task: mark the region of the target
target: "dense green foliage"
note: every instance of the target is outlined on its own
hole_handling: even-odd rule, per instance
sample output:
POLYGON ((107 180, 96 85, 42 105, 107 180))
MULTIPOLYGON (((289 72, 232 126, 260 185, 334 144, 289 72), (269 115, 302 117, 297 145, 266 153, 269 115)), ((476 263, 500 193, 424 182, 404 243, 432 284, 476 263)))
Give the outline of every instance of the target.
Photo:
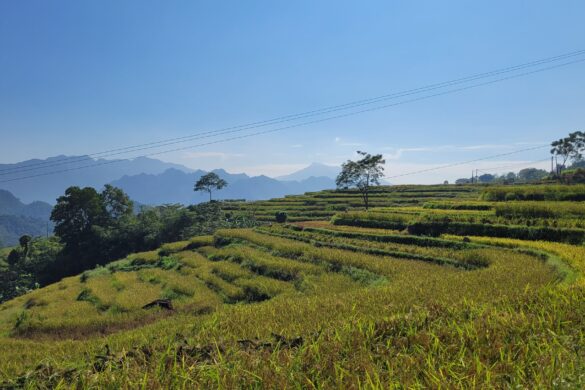
POLYGON ((55 265, 56 259, 62 248, 62 244, 54 237, 49 239, 37 238, 29 241, 21 240, 21 246, 14 248, 9 248, 0 254, 0 264, 4 261, 5 267, 0 266, 0 302, 16 297, 42 285, 52 282, 52 269, 55 265))
POLYGON ((567 136, 551 143, 551 152, 555 157, 559 157, 562 159, 559 165, 557 161, 557 175, 560 175, 562 169, 564 169, 569 161, 573 161, 574 162, 582 160, 585 149, 585 133, 580 131, 576 131, 571 133, 567 136))
POLYGON ((585 169, 581 168, 577 168, 575 169, 571 169, 563 170, 561 174, 559 179, 562 183, 567 184, 585 184, 585 169))
POLYGON ((5 260, 8 264, 10 256, 13 260, 10 269, 0 269, 0 277, 3 282, 0 288, 0 302, 21 294, 33 288, 55 282, 66 276, 74 275, 124 257, 129 253, 154 249, 165 243, 188 238, 201 234, 212 234, 217 228, 255 226, 254 220, 244 215, 235 216, 224 213, 221 203, 213 202, 186 207, 178 205, 168 205, 156 207, 144 207, 136 214, 133 208, 133 204, 121 190, 107 185, 101 193, 92 188, 71 187, 59 198, 51 216, 55 224, 55 237, 50 239, 35 238, 28 253, 21 253, 22 249, 18 248, 6 254, 5 260))
POLYGON ((244 217, 227 218, 221 208, 221 203, 213 202, 186 207, 178 205, 169 205, 157 207, 145 207, 137 215, 133 211, 133 204, 122 190, 107 185, 100 194, 92 188, 80 189, 76 187, 69 188, 64 196, 59 198, 51 216, 56 225, 55 233, 64 244, 64 248, 57 260, 57 267, 60 271, 55 276, 55 281, 64 276, 72 275, 125 256, 129 253, 154 249, 166 242, 181 240, 200 234, 209 234, 221 227, 254 225, 253 221, 244 217))
POLYGON ((288 217, 287 213, 283 211, 277 211, 275 214, 275 218, 276 222, 280 223, 284 223, 287 221, 287 217, 288 217))

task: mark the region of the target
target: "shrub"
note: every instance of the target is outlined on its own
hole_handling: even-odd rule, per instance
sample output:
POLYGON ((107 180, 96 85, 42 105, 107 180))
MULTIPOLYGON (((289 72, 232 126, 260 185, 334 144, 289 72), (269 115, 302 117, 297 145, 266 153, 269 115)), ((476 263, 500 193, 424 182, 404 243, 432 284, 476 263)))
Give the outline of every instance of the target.
POLYGON ((331 220, 332 224, 337 225, 358 226, 363 227, 378 228, 402 230, 408 226, 408 222, 411 216, 405 215, 399 215, 386 213, 364 212, 349 212, 345 213, 337 214, 331 220))
POLYGON ((473 202, 427 202, 423 204, 423 208, 428 209, 456 210, 468 210, 485 211, 493 209, 493 205, 489 203, 473 202))
POLYGON ((539 202, 527 201, 517 202, 500 203, 495 206, 495 213, 497 217, 514 218, 570 218, 575 219, 585 217, 585 205, 579 202, 557 202, 541 201, 539 202))
POLYGON ((14 250, 11 250, 7 258, 7 261, 9 265, 13 266, 17 264, 20 260, 21 257, 20 252, 16 249, 12 249, 14 250))
POLYGON ((409 226, 408 229, 410 234, 434 236, 441 234, 452 234, 462 236, 486 236, 512 238, 526 240, 538 240, 579 244, 585 242, 585 230, 578 229, 540 227, 511 226, 509 225, 451 222, 448 224, 439 224, 431 222, 416 222, 409 226))
POLYGON ((275 218, 276 222, 280 223, 284 223, 287 221, 287 217, 288 217, 287 213, 283 211, 279 211, 275 213, 275 218))
POLYGON ((535 185, 513 186, 495 186, 486 188, 482 193, 480 199, 487 201, 525 200, 542 201, 546 200, 567 201, 585 201, 585 185, 580 184, 571 186, 561 185, 535 185))
POLYGON ((189 240, 189 244, 185 249, 191 250, 199 248, 204 246, 208 246, 213 245, 214 240, 213 236, 209 235, 205 235, 207 236, 196 236, 192 238, 189 240))

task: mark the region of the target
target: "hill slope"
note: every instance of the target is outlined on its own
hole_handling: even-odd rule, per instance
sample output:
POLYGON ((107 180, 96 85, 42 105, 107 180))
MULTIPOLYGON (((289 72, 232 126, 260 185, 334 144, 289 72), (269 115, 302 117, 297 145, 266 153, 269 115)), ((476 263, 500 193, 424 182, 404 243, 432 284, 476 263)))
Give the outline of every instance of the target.
POLYGON ((27 205, 23 203, 8 191, 0 190, 0 247, 5 246, 12 246, 17 244, 19 237, 25 234, 36 236, 46 234, 47 224, 48 223, 52 208, 49 204, 43 202, 37 201, 27 205))
POLYGON ((0 215, 19 215, 28 217, 37 218, 47 221, 51 213, 52 207, 50 204, 40 201, 36 201, 29 204, 26 204, 22 202, 11 193, 4 190, 0 190, 0 215))
MULTIPOLYGON (((558 379, 580 388, 583 357, 581 348, 585 310, 585 250, 582 246, 544 240, 465 236, 457 231, 437 237, 408 234, 412 227, 473 226, 476 217, 486 225, 506 226, 514 233, 530 212, 530 228, 542 226, 547 218, 557 219, 558 229, 578 229, 582 205, 566 200, 506 203, 480 198, 480 187, 430 186, 377 188, 379 208, 366 213, 359 211, 359 195, 351 191, 323 192, 259 203, 258 208, 280 208, 296 214, 324 211, 332 205, 354 210, 337 215, 333 223, 317 220, 247 229, 220 230, 211 235, 166 245, 156 251, 137 254, 33 292, 0 305, 0 374, 6 385, 18 383, 51 387, 62 384, 102 387, 261 387, 278 388, 307 386, 349 388, 360 386, 387 387, 398 383, 408 387, 552 387, 558 379)), ((584 188, 551 190, 533 186, 501 189, 526 194, 552 193, 569 199, 584 188)))

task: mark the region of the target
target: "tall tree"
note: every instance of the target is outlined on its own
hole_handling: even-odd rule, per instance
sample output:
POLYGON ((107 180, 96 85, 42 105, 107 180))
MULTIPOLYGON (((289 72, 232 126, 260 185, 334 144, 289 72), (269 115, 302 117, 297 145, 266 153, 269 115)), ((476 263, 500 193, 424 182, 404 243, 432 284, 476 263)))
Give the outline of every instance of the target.
POLYGON ((336 184, 338 188, 346 189, 354 187, 358 189, 364 202, 365 209, 368 210, 369 206, 369 194, 371 185, 379 185, 384 173, 384 167, 385 161, 381 154, 375 155, 371 155, 365 152, 357 151, 362 158, 356 161, 349 160, 342 164, 342 169, 336 180, 336 184))
POLYGON ((480 183, 490 183, 494 181, 495 180, 495 176, 491 174, 484 174, 482 175, 481 175, 477 178, 480 183))
POLYGON ((583 152, 585 149, 585 132, 578 131, 571 133, 567 136, 551 143, 551 154, 561 157, 562 161, 561 166, 557 165, 557 175, 566 166, 567 161, 580 161, 583 157, 583 152))
POLYGON ((19 238, 19 243, 23 251, 23 255, 24 259, 26 259, 30 249, 30 243, 32 239, 32 237, 28 235, 24 235, 19 238))
POLYGON ((226 181, 222 179, 214 172, 210 172, 199 179, 195 184, 194 191, 209 192, 209 197, 210 203, 212 200, 212 190, 220 190, 228 185, 226 181))
POLYGON ((121 190, 115 187, 107 185, 101 193, 90 187, 83 188, 71 187, 67 189, 64 196, 59 197, 51 215, 51 219, 55 224, 55 234, 60 238, 64 245, 64 249, 60 260, 65 274, 75 273, 123 256, 130 249, 131 243, 127 242, 128 229, 132 227, 133 205, 127 195, 121 190))
POLYGON ((57 199, 57 203, 53 209, 51 215, 51 219, 55 224, 55 234, 62 239, 66 246, 73 246, 79 244, 90 232, 93 225, 98 224, 102 222, 106 214, 102 199, 97 191, 93 188, 89 187, 81 188, 74 186, 67 189, 64 195, 57 199))
POLYGON ((125 192, 121 189, 108 184, 106 184, 100 196, 104 205, 106 217, 112 221, 116 221, 133 214, 133 203, 125 192))
POLYGON ((98 259, 102 257, 99 253, 103 246, 96 230, 105 220, 105 210, 101 196, 94 188, 88 187, 83 188, 75 187, 69 187, 63 196, 59 197, 51 215, 51 219, 55 224, 55 233, 65 245, 57 266, 62 268, 65 275, 75 274, 96 264, 98 259))
POLYGON ((531 182, 540 180, 547 176, 547 171, 541 169, 533 168, 526 168, 519 171, 517 176, 519 180, 521 180, 527 182, 531 182))

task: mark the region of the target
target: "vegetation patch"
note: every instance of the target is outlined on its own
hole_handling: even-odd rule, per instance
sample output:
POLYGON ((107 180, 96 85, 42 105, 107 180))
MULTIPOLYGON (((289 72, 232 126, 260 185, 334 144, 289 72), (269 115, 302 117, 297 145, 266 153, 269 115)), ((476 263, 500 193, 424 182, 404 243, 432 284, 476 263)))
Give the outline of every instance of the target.
POLYGON ((84 302, 88 302, 98 309, 99 311, 103 311, 107 310, 110 306, 106 305, 103 304, 97 296, 93 295, 90 289, 85 288, 81 290, 81 291, 77 297, 77 301, 84 302))
MULTIPOLYGON (((0 305, 0 382, 7 387, 170 388, 287 388, 308 387, 331 388, 545 388, 582 387, 585 356, 583 345, 585 305, 585 247, 564 241, 580 228, 580 203, 563 200, 517 200, 511 203, 480 200, 480 192, 491 186, 389 186, 371 187, 368 212, 364 212, 362 192, 351 189, 319 192, 260 202, 229 202, 222 217, 230 221, 255 212, 274 221, 276 211, 286 211, 289 223, 216 230, 213 236, 179 236, 176 243, 163 242, 137 253, 30 291, 0 305), (333 224, 319 219, 340 211, 333 224)), ((31 262, 21 247, 18 264, 31 262)), ((3 269, 14 270, 7 262, 3 269)))

